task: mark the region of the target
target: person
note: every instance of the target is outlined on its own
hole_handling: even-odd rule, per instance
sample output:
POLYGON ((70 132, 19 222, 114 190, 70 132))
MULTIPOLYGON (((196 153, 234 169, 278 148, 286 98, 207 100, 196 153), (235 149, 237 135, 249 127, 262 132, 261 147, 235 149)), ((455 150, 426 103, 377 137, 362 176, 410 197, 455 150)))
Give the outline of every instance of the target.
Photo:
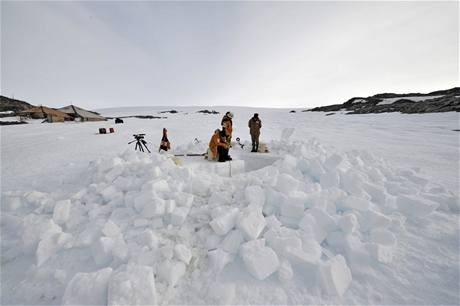
POLYGON ((228 142, 227 141, 227 135, 225 131, 223 130, 221 130, 219 135, 220 137, 219 142, 220 146, 219 144, 217 148, 218 152, 218 161, 220 162, 224 162, 232 159, 229 155, 229 148, 230 146, 228 142))
POLYGON ((170 143, 167 136, 167 129, 165 128, 163 128, 163 135, 160 143, 159 152, 162 150, 167 151, 170 149, 170 143))
POLYGON ((207 157, 208 160, 217 160, 218 158, 218 147, 222 145, 220 142, 220 130, 218 129, 216 129, 209 142, 209 145, 207 157))
POLYGON ((233 122, 232 124, 233 113, 229 111, 228 110, 222 119, 221 124, 222 128, 226 135, 226 141, 230 146, 231 144, 232 132, 232 128, 233 122))
POLYGON ((251 119, 249 120, 248 125, 250 132, 252 144, 252 148, 251 152, 258 152, 259 146, 259 142, 260 130, 262 126, 261 120, 260 119, 258 115, 258 113, 255 113, 251 119))

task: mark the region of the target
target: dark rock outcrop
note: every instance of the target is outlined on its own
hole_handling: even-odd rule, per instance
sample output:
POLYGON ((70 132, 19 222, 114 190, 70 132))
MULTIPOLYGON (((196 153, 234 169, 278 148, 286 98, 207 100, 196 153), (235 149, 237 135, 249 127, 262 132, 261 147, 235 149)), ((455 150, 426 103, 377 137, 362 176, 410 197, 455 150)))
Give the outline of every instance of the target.
POLYGON ((379 94, 369 97, 355 97, 342 104, 338 104, 313 108, 307 111, 320 111, 324 112, 347 111, 347 114, 383 113, 388 112, 415 113, 447 112, 452 111, 460 112, 460 87, 456 87, 448 90, 442 90, 431 92, 427 94, 417 93, 402 94, 388 93, 379 94), (391 103, 382 103, 385 99, 396 99, 391 103), (415 97, 418 99, 411 100, 415 97))
POLYGON ((14 99, 3 96, 0 96, 0 112, 5 112, 10 111, 16 114, 20 112, 28 109, 34 107, 34 106, 24 101, 14 99))

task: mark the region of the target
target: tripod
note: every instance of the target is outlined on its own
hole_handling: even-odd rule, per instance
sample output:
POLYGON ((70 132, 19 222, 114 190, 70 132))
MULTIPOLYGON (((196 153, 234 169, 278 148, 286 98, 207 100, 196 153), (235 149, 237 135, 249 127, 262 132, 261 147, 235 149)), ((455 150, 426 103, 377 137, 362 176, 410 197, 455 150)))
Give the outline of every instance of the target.
POLYGON ((133 135, 135 139, 127 144, 130 144, 136 141, 135 150, 139 150, 138 149, 143 152, 144 152, 144 147, 150 154, 151 152, 148 148, 146 144, 148 143, 144 140, 144 138, 145 134, 135 134, 133 135))

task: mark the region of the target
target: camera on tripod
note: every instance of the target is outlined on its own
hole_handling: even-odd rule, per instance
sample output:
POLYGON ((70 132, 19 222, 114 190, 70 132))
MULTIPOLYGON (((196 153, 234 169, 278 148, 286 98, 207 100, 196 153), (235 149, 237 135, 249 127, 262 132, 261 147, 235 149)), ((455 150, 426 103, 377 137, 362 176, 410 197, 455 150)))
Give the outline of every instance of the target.
POLYGON ((133 134, 134 140, 128 143, 129 144, 130 144, 136 141, 135 150, 139 150, 138 149, 143 152, 144 152, 144 147, 150 154, 150 151, 147 146, 147 142, 144 140, 144 136, 147 134, 133 134))

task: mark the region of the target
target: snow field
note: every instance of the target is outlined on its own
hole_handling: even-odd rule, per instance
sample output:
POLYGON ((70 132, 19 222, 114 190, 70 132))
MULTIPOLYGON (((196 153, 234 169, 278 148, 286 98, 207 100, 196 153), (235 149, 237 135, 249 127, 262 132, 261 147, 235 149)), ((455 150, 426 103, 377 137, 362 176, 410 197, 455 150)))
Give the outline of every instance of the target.
POLYGON ((289 284, 336 297, 340 302, 356 276, 363 276, 380 264, 391 265, 400 233, 404 232, 406 219, 416 220, 427 217, 436 210, 458 213, 458 197, 429 181, 412 169, 394 169, 384 161, 364 152, 329 152, 316 141, 288 141, 294 130, 284 130, 286 140, 272 142, 269 146, 272 153, 281 157, 273 164, 252 172, 244 172, 244 161, 233 162, 237 169, 230 178, 223 169, 227 164, 213 163, 214 171, 209 171, 209 167, 182 164, 166 155, 140 153, 128 151, 116 157, 94 160, 87 169, 88 179, 82 181, 80 191, 73 193, 9 192, 6 196, 4 223, 18 231, 10 232, 3 245, 6 257, 22 252, 35 256, 36 264, 32 272, 38 275, 50 271, 56 271, 53 277, 65 287, 61 304, 134 305, 165 303, 188 303, 178 292, 179 288, 202 282, 210 288, 199 297, 204 303, 241 303, 234 291, 238 284, 219 282, 233 265, 242 264, 248 276, 259 282, 289 284), (87 250, 88 266, 58 267, 55 263, 65 259, 68 252, 87 250), (24 214, 24 219, 15 218, 24 214))

